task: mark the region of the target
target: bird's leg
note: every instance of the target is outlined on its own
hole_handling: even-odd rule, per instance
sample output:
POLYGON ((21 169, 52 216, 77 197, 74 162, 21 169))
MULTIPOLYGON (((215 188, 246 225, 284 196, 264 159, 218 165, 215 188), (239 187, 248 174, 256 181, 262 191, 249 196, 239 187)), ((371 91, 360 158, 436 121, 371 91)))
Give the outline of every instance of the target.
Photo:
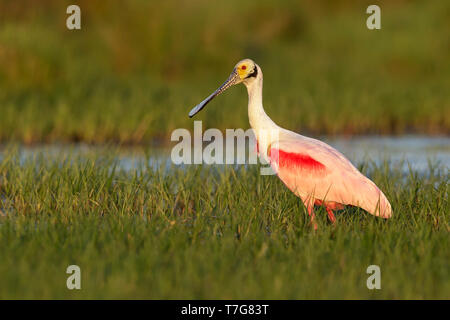
POLYGON ((318 227, 315 221, 314 204, 308 201, 307 208, 308 213, 310 217, 310 220, 311 224, 314 228, 314 230, 317 230, 318 227))
POLYGON ((314 200, 312 197, 308 197, 304 198, 305 197, 301 197, 302 201, 304 204, 310 217, 310 222, 311 224, 314 228, 314 230, 317 230, 317 225, 315 221, 314 204, 314 200))
POLYGON ((329 220, 333 223, 331 224, 335 224, 336 220, 336 219, 333 212, 331 208, 327 207, 326 208, 328 215, 329 220))

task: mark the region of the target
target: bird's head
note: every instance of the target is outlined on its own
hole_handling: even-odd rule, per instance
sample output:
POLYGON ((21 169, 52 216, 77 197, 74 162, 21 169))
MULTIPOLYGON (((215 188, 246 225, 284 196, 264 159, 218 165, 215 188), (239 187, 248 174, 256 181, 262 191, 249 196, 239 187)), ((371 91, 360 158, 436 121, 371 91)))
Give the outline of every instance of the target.
POLYGON ((215 91, 209 96, 204 100, 192 109, 189 113, 189 117, 192 117, 201 110, 213 99, 217 96, 225 91, 232 86, 240 83, 244 83, 247 86, 254 82, 261 74, 261 71, 257 64, 251 59, 244 59, 237 63, 228 79, 215 91))
POLYGON ((237 63, 234 69, 238 74, 240 79, 244 84, 248 84, 256 79, 258 75, 258 67, 254 61, 250 59, 244 59, 237 63))

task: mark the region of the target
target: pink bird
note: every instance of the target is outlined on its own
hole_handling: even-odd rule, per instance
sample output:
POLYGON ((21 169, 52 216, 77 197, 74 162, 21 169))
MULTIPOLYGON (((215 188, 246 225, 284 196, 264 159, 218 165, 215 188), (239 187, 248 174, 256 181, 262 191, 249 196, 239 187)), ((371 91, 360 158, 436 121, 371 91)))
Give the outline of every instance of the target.
POLYGON ((356 169, 348 159, 338 151, 325 143, 282 128, 275 124, 264 111, 262 100, 263 74, 260 67, 250 59, 245 59, 237 63, 230 76, 218 89, 190 111, 189 116, 193 116, 206 106, 212 99, 226 90, 233 85, 242 83, 246 86, 249 98, 248 105, 249 122, 255 133, 259 156, 269 163, 278 176, 289 189, 302 200, 308 212, 313 226, 317 229, 314 212, 314 205, 321 205, 325 207, 329 218, 333 224, 336 220, 333 211, 343 209, 345 205, 349 205, 359 207, 376 216, 384 218, 390 218, 392 214, 391 205, 381 190, 369 179, 356 169))

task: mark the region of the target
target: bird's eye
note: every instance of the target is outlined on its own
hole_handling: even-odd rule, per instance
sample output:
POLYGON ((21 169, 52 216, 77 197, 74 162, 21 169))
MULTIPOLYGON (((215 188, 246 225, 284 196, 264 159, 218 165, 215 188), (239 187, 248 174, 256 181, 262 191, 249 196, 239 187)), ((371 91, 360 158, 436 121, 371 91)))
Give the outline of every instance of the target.
POLYGON ((240 68, 243 70, 246 70, 247 67, 244 65, 240 68))

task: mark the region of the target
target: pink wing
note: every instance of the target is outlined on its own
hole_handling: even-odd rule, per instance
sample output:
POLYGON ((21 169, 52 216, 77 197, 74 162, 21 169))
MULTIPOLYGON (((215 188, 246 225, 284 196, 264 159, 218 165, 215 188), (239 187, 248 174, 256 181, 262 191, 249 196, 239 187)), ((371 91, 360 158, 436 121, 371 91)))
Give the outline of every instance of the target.
POLYGON ((300 136, 298 138, 279 141, 272 144, 268 149, 268 153, 272 168, 287 187, 304 201, 315 201, 357 206, 362 208, 374 215, 386 218, 392 217, 391 207, 388 200, 378 187, 369 179, 363 175, 339 152, 330 146, 320 141, 306 137, 300 136))

